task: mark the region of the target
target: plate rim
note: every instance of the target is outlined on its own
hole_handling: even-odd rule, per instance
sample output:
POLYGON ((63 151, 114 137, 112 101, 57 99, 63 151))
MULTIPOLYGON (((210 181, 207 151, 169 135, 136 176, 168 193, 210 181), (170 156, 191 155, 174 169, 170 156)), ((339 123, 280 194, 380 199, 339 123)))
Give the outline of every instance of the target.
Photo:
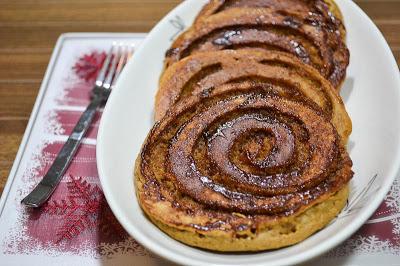
MULTIPOLYGON (((118 203, 115 199, 114 193, 105 185, 107 180, 105 170, 103 166, 105 156, 103 155, 104 139, 103 135, 106 127, 104 125, 109 113, 110 105, 105 106, 101 120, 99 125, 98 138, 96 149, 97 166, 100 180, 106 199, 112 211, 125 230, 141 244, 151 251, 170 261, 182 264, 198 265, 202 265, 202 261, 196 261, 189 257, 176 252, 172 252, 158 243, 153 241, 140 232, 137 227, 131 226, 132 222, 126 219, 119 209, 118 203)), ((397 171, 393 169, 392 174, 385 177, 376 195, 375 199, 371 200, 370 205, 364 212, 357 214, 357 219, 352 223, 332 237, 324 241, 322 245, 317 246, 305 251, 300 254, 286 258, 276 260, 270 265, 291 264, 298 263, 307 261, 333 248, 355 233, 368 219, 376 210, 384 199, 396 177, 400 176, 400 152, 397 152, 397 158, 395 158, 394 165, 398 166, 397 171)), ((352 1, 346 0, 336 0, 336 2, 346 1, 354 10, 362 16, 364 21, 368 21, 368 26, 380 40, 378 41, 383 44, 387 58, 390 58, 391 68, 397 68, 397 64, 390 48, 382 33, 368 16, 357 4, 352 1)), ((153 35, 155 35, 161 30, 161 26, 176 13, 183 9, 192 2, 197 0, 189 0, 181 3, 164 16, 150 32, 136 53, 140 53, 143 47, 152 40, 153 35)), ((400 90, 400 74, 395 81, 400 90)), ((126 75, 126 67, 121 75, 126 75)), ((113 94, 111 94, 109 101, 113 99, 113 94)), ((116 86, 118 90, 119 83, 117 82, 116 86)), ((400 146, 396 149, 400 151, 400 146)), ((217 265, 226 265, 224 264, 214 264, 217 265)), ((133 64, 132 61, 128 64, 133 64)), ((397 116, 400 117, 400 112, 397 116)), ((400 97, 398 100, 400 104, 400 97)))

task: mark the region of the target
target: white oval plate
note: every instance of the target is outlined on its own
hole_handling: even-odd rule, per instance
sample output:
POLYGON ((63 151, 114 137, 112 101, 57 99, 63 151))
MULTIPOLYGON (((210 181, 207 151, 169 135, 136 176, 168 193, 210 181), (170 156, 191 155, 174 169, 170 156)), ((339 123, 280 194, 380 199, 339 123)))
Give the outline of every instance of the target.
POLYGON ((347 72, 347 78, 342 89, 344 100, 348 111, 353 121, 353 132, 350 139, 349 149, 354 165, 353 169, 355 173, 352 183, 352 192, 349 199, 350 204, 335 221, 325 228, 299 244, 273 251, 249 254, 230 254, 214 253, 188 246, 174 240, 162 232, 145 217, 138 204, 134 190, 133 175, 134 162, 144 140, 153 123, 153 107, 159 76, 163 67, 164 54, 181 28, 188 27, 207 0, 189 0, 182 3, 170 13, 153 29, 124 70, 108 102, 103 114, 98 135, 97 160, 101 183, 107 200, 112 210, 122 225, 133 237, 147 248, 163 257, 175 262, 187 265, 282 265, 299 263, 314 257, 334 247, 354 233, 374 212, 388 191, 400 167, 400 80, 397 65, 385 40, 374 24, 353 2, 346 0, 336 0, 343 13, 348 33, 347 40, 351 55, 351 62, 347 72), (359 196, 370 182, 369 190, 359 196))

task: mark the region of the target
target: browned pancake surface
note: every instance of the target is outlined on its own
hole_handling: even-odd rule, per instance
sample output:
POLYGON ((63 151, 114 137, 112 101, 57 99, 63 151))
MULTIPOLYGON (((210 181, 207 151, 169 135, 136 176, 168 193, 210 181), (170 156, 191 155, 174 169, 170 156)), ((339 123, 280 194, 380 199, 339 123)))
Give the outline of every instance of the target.
POLYGON ((256 47, 261 49, 281 51, 295 55, 304 62, 313 66, 338 89, 345 77, 345 71, 349 62, 349 53, 339 32, 313 22, 309 22, 310 18, 302 13, 295 13, 291 14, 279 12, 271 8, 233 7, 222 12, 217 13, 201 20, 196 23, 176 40, 166 55, 166 67, 192 54, 216 50, 233 49, 241 49, 249 47, 256 47))
POLYGON ((340 97, 331 84, 327 81, 314 69, 303 63, 293 56, 284 53, 274 52, 269 52, 261 50, 247 49, 249 50, 228 50, 197 54, 184 59, 167 69, 160 81, 160 87, 156 96, 155 111, 156 120, 161 119, 172 105, 192 95, 199 97, 207 97, 220 91, 237 90, 245 91, 254 88, 262 91, 267 94, 275 94, 290 98, 294 100, 301 101, 320 109, 332 121, 345 143, 351 131, 351 122, 340 97))
POLYGON ((242 227, 251 228, 255 232, 284 217, 295 217, 315 205, 331 197, 345 187, 352 175, 350 159, 335 128, 326 116, 306 104, 281 97, 277 95, 267 95, 257 90, 250 90, 246 92, 229 91, 205 98, 191 96, 173 106, 163 119, 154 126, 145 143, 137 163, 136 173, 139 199, 142 207, 152 220, 176 230, 194 230, 206 236, 222 234, 228 237, 237 234, 242 227))
POLYGON ((338 33, 340 32, 344 38, 345 30, 342 21, 342 16, 340 11, 333 0, 326 1, 320 0, 210 0, 208 4, 204 6, 204 7, 196 18, 196 22, 204 19, 210 16, 232 8, 242 7, 265 8, 270 8, 282 13, 291 14, 289 13, 302 14, 305 18, 306 16, 309 23, 318 24, 338 33))

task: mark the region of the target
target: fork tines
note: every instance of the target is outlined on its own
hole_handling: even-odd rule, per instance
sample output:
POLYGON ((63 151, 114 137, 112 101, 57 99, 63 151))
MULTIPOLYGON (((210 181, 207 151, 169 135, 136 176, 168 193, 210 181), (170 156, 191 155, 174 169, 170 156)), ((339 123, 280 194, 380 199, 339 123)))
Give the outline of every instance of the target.
POLYGON ((99 73, 96 79, 96 86, 105 88, 106 89, 111 89, 114 87, 115 83, 119 76, 123 68, 129 59, 133 55, 134 49, 134 44, 127 44, 122 42, 118 43, 114 42, 104 61, 102 68, 99 73))

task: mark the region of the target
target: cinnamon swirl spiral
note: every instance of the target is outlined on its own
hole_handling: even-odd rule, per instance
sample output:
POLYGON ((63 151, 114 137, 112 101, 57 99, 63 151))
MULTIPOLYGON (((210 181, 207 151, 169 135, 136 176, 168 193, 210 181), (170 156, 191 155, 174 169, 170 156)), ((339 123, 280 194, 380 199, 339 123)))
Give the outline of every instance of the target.
MULTIPOLYGON (((149 217, 165 231, 184 242, 205 248, 211 248, 206 241, 201 241, 202 237, 221 234, 219 241, 232 237, 240 231, 239 226, 244 225, 251 231, 246 237, 255 237, 268 226, 286 217, 297 217, 320 202, 329 198, 345 188, 352 175, 350 159, 335 128, 326 116, 305 104, 275 95, 267 95, 255 89, 244 93, 228 92, 205 98, 191 96, 175 105, 153 129, 146 140, 136 166, 138 196, 142 207, 149 217), (189 241, 185 237, 174 235, 174 231, 190 234, 189 241)), ((241 250, 239 245, 226 245, 223 250, 241 250)), ((299 230, 297 237, 304 238, 310 234, 299 230)), ((278 247, 276 242, 272 247, 264 245, 261 249, 278 247)), ((311 233, 318 229, 323 225, 312 228, 311 233)), ((252 245, 258 242, 248 241, 252 245)))
MULTIPOLYGON (((305 63, 314 67, 338 89, 344 79, 349 60, 349 53, 339 29, 340 25, 324 21, 328 19, 319 14, 316 18, 310 18, 310 12, 280 11, 273 8, 261 8, 244 6, 232 7, 199 20, 176 40, 166 55, 166 67, 186 57, 197 53, 228 49, 235 49, 256 48, 266 50, 282 51, 296 56, 305 63)), ((254 1, 243 1, 246 3, 254 1)), ((256 3, 265 1, 255 1, 256 3)))
POLYGON ((315 69, 303 63, 295 57, 284 53, 248 49, 246 50, 227 50, 196 54, 184 59, 167 69, 160 81, 160 86, 156 96, 155 111, 155 119, 160 120, 171 106, 189 96, 205 97, 225 91, 258 89, 268 94, 274 94, 294 100, 304 102, 325 114, 335 126, 345 143, 351 132, 351 121, 344 107, 342 100, 331 84, 324 79, 315 69))

